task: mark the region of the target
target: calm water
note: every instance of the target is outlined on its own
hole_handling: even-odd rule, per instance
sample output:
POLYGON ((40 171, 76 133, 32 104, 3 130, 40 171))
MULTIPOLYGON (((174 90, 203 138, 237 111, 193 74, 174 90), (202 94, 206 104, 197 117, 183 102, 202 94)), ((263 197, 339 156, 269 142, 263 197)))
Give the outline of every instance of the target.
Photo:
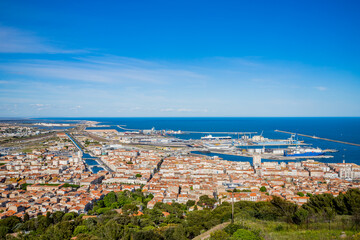
MULTIPOLYGON (((156 129, 191 131, 204 131, 233 132, 248 131, 262 133, 264 137, 280 139, 285 139, 291 137, 287 134, 274 132, 275 129, 306 134, 321 137, 355 143, 360 143, 360 118, 338 118, 77 118, 77 120, 89 120, 101 122, 101 124, 110 125, 114 128, 120 131, 115 125, 126 125, 126 128, 137 129, 149 129, 153 127, 156 129)), ((340 162, 344 159, 348 162, 352 162, 360 164, 360 147, 308 138, 299 137, 299 140, 303 140, 307 143, 311 144, 315 147, 319 147, 323 149, 336 149, 340 152, 330 154, 335 157, 332 159, 324 159, 318 161, 331 162, 340 162)), ((204 136, 204 134, 187 134, 183 135, 175 135, 184 139, 195 139, 204 136)), ((73 120, 76 118, 63 119, 65 118, 53 119, 51 120, 73 120)))

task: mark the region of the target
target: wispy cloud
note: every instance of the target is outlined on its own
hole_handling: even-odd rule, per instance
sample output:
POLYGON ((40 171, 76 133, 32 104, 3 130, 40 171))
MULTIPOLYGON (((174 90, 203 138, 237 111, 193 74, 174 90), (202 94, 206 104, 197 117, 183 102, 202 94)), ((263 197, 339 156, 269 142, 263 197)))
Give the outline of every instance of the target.
POLYGON ((59 53, 65 53, 63 54, 86 52, 83 50, 68 50, 57 47, 32 33, 24 31, 14 28, 0 25, 0 53, 46 53, 50 54, 59 53))
POLYGON ((31 104, 29 105, 37 111, 40 111, 49 109, 51 106, 52 105, 48 104, 37 103, 35 104, 31 104))
MULTIPOLYGON (((88 56, 84 55, 80 58, 76 57, 59 60, 43 60, 39 59, 15 60, 0 64, 1 87, 0 102, 5 103, 3 115, 16 115, 10 109, 26 116, 31 116, 35 114, 45 116, 205 116, 213 115, 224 116, 277 116, 316 115, 322 111, 329 116, 332 110, 322 110, 324 106, 334 104, 332 96, 335 90, 347 95, 343 97, 353 104, 359 98, 355 89, 359 88, 354 81, 347 81, 338 88, 334 88, 339 78, 346 79, 345 75, 337 75, 330 72, 325 73, 312 67, 297 66, 293 64, 264 63, 260 60, 246 60, 226 58, 218 58, 179 62, 147 60, 108 55, 100 56, 88 56), (321 98, 314 94, 310 95, 308 89, 323 91, 321 98)), ((354 111, 360 112, 359 106, 355 106, 354 111)))
POLYGON ((184 112, 201 113, 205 113, 209 111, 206 109, 197 109, 181 108, 163 108, 165 109, 160 109, 160 112, 184 112))
POLYGON ((204 78, 204 76, 198 73, 183 69, 172 68, 165 65, 129 58, 111 57, 97 59, 92 57, 88 58, 84 58, 68 61, 60 61, 40 60, 22 61, 15 63, 3 64, 0 68, 1 69, 8 72, 26 76, 56 79, 67 80, 73 80, 85 82, 110 83, 139 82, 158 83, 166 83, 174 79, 191 80, 204 78))
POLYGON ((314 88, 320 91, 326 91, 327 89, 327 87, 322 86, 318 86, 314 88))

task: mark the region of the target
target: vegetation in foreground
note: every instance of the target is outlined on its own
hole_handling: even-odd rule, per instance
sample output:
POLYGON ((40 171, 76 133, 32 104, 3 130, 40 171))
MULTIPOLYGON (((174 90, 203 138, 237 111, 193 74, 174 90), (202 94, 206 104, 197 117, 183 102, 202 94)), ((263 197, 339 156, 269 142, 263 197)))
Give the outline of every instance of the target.
MULTIPOLYGON (((69 213, 57 212, 31 219, 26 215, 23 220, 16 217, 9 217, 0 221, 0 239, 70 239, 75 236, 79 239, 105 239, 142 240, 150 239, 179 240, 192 239, 219 224, 231 221, 231 205, 225 202, 214 208, 215 200, 203 195, 196 206, 194 201, 189 201, 185 204, 174 203, 170 204, 157 203, 153 209, 146 208, 147 202, 152 199, 152 195, 145 196, 140 190, 134 192, 125 191, 117 193, 111 192, 102 200, 98 201, 88 215, 79 215, 75 213, 69 213), (203 210, 188 211, 191 208, 203 208, 203 210)), ((345 194, 341 194, 336 198, 329 194, 324 194, 312 196, 309 202, 301 207, 276 197, 269 202, 236 202, 234 207, 235 211, 235 222, 222 229, 214 231, 210 234, 210 240, 267 239, 360 239, 360 189, 351 189, 345 194)))

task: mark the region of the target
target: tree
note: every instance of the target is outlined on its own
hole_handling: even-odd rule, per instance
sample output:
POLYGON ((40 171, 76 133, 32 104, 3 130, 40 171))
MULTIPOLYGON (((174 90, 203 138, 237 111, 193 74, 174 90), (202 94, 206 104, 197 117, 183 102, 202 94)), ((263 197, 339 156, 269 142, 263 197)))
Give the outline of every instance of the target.
POLYGON ((141 178, 143 176, 140 174, 136 174, 135 177, 137 178, 141 178))
POLYGON ((51 214, 52 213, 48 212, 46 214, 46 223, 48 227, 51 223, 53 223, 53 218, 52 220, 51 214))
POLYGON ((118 194, 117 200, 118 202, 120 207, 125 206, 123 205, 127 204, 131 203, 131 201, 128 197, 123 194, 125 193, 120 193, 122 194, 118 194))
POLYGON ((29 214, 26 212, 24 216, 24 222, 27 222, 30 218, 29 214))
POLYGON ((352 217, 352 221, 355 226, 356 231, 358 231, 358 227, 360 226, 360 208, 358 208, 354 210, 353 213, 352 217))
POLYGON ((260 187, 260 191, 263 192, 267 192, 267 190, 265 186, 261 186, 263 187, 260 187))
POLYGON ((163 213, 162 215, 162 210, 159 209, 154 207, 154 208, 150 210, 149 215, 150 215, 150 219, 156 224, 158 224, 163 221, 162 220, 163 213))
POLYGON ((209 198, 209 196, 205 195, 201 195, 203 196, 200 196, 198 203, 198 205, 205 205, 206 207, 213 208, 215 203, 216 203, 216 200, 213 198, 209 198))
POLYGON ((335 210, 333 208, 327 207, 325 209, 324 207, 323 214, 324 218, 329 222, 329 231, 331 228, 331 221, 335 218, 336 214, 335 210))
POLYGON ((298 224, 299 225, 307 221, 309 216, 309 211, 303 208, 301 208, 297 210, 294 215, 294 223, 298 224))
POLYGON ((297 205, 282 199, 282 198, 275 196, 274 195, 272 201, 271 199, 271 204, 276 207, 280 214, 284 216, 286 221, 289 223, 293 223, 293 219, 292 219, 297 209, 297 205))
POLYGON ((19 223, 21 223, 21 219, 15 216, 10 216, 12 217, 8 217, 4 219, 0 220, 0 226, 4 227, 6 227, 1 229, 1 230, 3 233, 6 232, 6 228, 8 232, 9 231, 10 231, 19 223))
POLYGON ((73 235, 76 236, 83 233, 87 233, 89 231, 85 225, 80 225, 76 227, 74 231, 73 235))
POLYGON ((360 196, 360 190, 359 188, 355 188, 353 189, 349 189, 344 196, 344 201, 348 211, 348 214, 353 214, 353 213, 355 210, 360 208, 360 200, 359 202, 360 196))
POLYGON ((188 200, 186 203, 186 205, 188 208, 195 205, 196 202, 193 200, 188 200))
POLYGON ((62 219, 64 215, 64 212, 58 211, 56 211, 56 212, 51 215, 53 215, 52 218, 53 216, 53 221, 55 224, 61 222, 62 219))
POLYGON ((113 192, 111 192, 107 194, 104 198, 104 203, 106 207, 111 207, 112 204, 116 202, 117 202, 116 194, 113 192))
POLYGON ((230 235, 224 231, 222 230, 218 230, 216 231, 212 233, 211 232, 210 239, 211 240, 225 240, 229 239, 230 235))
POLYGON ((6 236, 10 230, 10 228, 6 226, 0 226, 0 239, 6 239, 6 236))
POLYGON ((107 239, 112 240, 121 239, 124 234, 124 226, 117 224, 114 220, 110 220, 104 225, 99 228, 98 227, 97 235, 102 239, 107 239))
POLYGON ((174 227, 171 227, 167 228, 167 229, 164 233, 165 240, 185 240, 187 239, 185 235, 185 230, 181 224, 178 225, 174 227))
POLYGON ((49 226, 46 230, 41 239, 47 239, 56 240, 69 239, 71 238, 74 227, 73 222, 66 221, 58 224, 49 226))
POLYGON ((99 238, 93 235, 91 235, 87 233, 83 234, 80 234, 75 237, 77 237, 76 240, 99 240, 99 238))
POLYGON ((311 208, 317 213, 322 213, 323 209, 326 207, 334 208, 334 199, 333 195, 329 194, 318 194, 320 195, 315 195, 311 197, 307 203, 302 206, 307 209, 310 208, 311 208))
POLYGON ((133 234, 133 239, 136 240, 164 240, 164 237, 161 235, 153 231, 138 231, 133 234))
POLYGON ((304 197, 304 193, 300 192, 297 192, 297 195, 301 197, 304 197))
POLYGON ((124 205, 122 209, 124 214, 128 215, 131 214, 136 214, 138 211, 138 207, 136 205, 132 204, 127 204, 125 205, 124 205))

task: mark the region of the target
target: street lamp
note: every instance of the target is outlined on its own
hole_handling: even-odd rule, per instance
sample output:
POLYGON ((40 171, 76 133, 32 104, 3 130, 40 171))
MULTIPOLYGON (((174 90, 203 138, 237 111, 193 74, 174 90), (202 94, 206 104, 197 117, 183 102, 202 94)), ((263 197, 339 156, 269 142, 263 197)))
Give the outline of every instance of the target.
POLYGON ((235 223, 234 222, 234 192, 236 192, 236 188, 235 188, 231 190, 228 190, 228 192, 231 192, 232 204, 232 211, 231 224, 235 223))

